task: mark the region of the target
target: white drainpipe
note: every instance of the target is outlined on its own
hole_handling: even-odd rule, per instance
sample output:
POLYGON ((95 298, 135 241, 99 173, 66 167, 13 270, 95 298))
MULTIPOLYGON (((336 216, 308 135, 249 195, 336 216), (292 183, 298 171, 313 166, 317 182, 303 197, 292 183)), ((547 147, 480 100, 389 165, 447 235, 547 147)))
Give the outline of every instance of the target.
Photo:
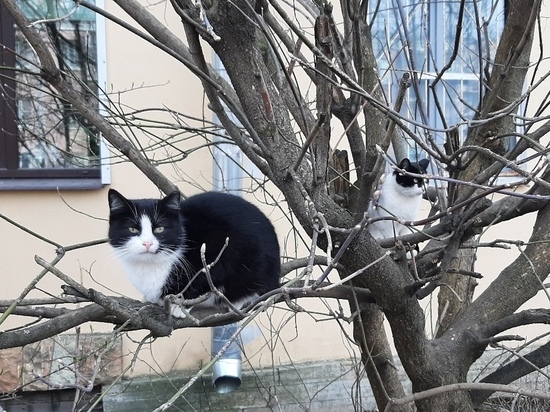
MULTIPOLYGON (((238 389, 241 385, 242 373, 242 356, 241 349, 239 345, 239 339, 235 339, 228 348, 215 363, 212 368, 212 378, 213 384, 218 393, 228 393, 238 389)), ((239 326, 237 322, 223 326, 217 326, 212 328, 212 349, 211 356, 215 357, 226 344, 237 330, 239 326)))
MULTIPOLYGON (((240 166, 243 162, 243 156, 241 151, 235 146, 231 144, 223 144, 216 146, 214 152, 215 158, 213 174, 214 178, 214 190, 219 190, 231 193, 237 195, 241 194, 243 175, 243 170, 240 166)), ((239 336, 212 367, 212 378, 214 386, 218 393, 229 393, 239 388, 241 383, 242 371, 242 358, 239 336)), ((212 357, 216 356, 239 327, 237 322, 229 325, 213 327, 211 344, 212 350, 212 357)), ((224 76, 224 70, 219 59, 216 56, 215 63, 218 70, 224 76)), ((215 120, 218 124, 220 122, 215 116, 215 120)), ((216 138, 219 144, 222 139, 216 138)))

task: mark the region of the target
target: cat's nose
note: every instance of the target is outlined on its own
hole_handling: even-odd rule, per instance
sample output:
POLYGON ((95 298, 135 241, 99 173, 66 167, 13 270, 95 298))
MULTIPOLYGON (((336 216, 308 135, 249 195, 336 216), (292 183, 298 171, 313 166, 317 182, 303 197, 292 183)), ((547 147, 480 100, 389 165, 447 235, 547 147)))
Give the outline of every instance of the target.
POLYGON ((149 251, 153 244, 153 242, 151 241, 143 241, 143 243, 142 243, 146 250, 149 251))

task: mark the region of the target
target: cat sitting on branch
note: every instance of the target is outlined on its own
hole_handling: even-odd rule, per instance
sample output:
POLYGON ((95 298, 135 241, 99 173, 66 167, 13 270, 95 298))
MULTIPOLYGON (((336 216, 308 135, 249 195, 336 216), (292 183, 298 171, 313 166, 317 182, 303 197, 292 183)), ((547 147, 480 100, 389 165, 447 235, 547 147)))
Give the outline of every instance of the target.
POLYGON ((399 222, 416 220, 419 212, 424 189, 424 179, 418 176, 426 173, 430 160, 424 159, 417 162, 411 162, 408 158, 404 158, 399 164, 397 169, 388 176, 381 178, 381 184, 369 204, 368 211, 369 217, 374 220, 367 228, 375 239, 395 238, 412 232, 411 228, 399 222))
MULTIPOLYGON (((281 269, 277 236, 271 222, 257 207, 237 196, 218 192, 207 192, 181 200, 179 192, 174 192, 161 199, 146 199, 130 200, 111 188, 108 196, 110 209, 109 224, 109 242, 120 259, 131 282, 147 301, 164 306, 166 296, 175 295, 183 298, 184 304, 192 302, 203 307, 215 307, 225 311, 232 307, 240 309, 264 294, 278 288, 281 269)), ((189 308, 171 305, 171 315, 185 318, 189 308)))

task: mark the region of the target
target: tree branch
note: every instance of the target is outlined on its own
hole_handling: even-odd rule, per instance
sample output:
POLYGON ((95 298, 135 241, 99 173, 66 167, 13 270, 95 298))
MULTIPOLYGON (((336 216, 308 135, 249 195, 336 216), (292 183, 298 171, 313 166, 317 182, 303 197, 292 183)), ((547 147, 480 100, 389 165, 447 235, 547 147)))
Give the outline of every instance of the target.
MULTIPOLYGON (((520 358, 514 361, 502 366, 482 379, 480 382, 485 383, 490 383, 509 384, 524 376, 541 368, 547 367, 550 363, 550 342, 547 343, 520 358)), ((481 392, 476 390, 470 394, 475 405, 480 405, 489 398, 494 391, 485 391, 481 392)))
POLYGON ((489 383, 455 383, 412 394, 400 399, 393 399, 388 405, 385 410, 385 412, 391 411, 395 405, 397 406, 423 399, 429 398, 449 392, 454 391, 472 391, 477 390, 495 392, 516 393, 520 395, 542 399, 550 399, 550 393, 541 391, 527 390, 521 387, 489 383))
POLYGON ((512 328, 520 326, 538 323, 545 324, 550 324, 550 309, 530 309, 524 311, 518 312, 502 318, 482 328, 475 333, 482 338, 489 338, 512 328))
POLYGON ((44 322, 18 330, 11 331, 7 331, 0 333, 0 349, 23 346, 34 342, 48 338, 82 324, 99 319, 107 315, 108 311, 104 308, 95 304, 91 304, 82 308, 76 309, 44 322))

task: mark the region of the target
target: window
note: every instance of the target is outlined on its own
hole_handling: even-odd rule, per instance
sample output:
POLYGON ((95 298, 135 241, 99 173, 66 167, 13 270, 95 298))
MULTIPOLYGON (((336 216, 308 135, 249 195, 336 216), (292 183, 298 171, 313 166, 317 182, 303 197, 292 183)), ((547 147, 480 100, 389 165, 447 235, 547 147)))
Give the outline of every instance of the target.
MULTIPOLYGON (((406 101, 409 105, 402 108, 402 114, 436 129, 451 128, 466 119, 471 119, 480 99, 480 78, 487 64, 492 60, 504 22, 504 0, 478 0, 463 2, 445 2, 410 0, 370 0, 371 16, 374 49, 385 89, 390 99, 397 95, 400 79, 404 72, 414 72, 419 80, 418 95, 409 87, 406 101), (457 57, 453 58, 457 26, 462 3, 462 27, 457 57), (437 75, 449 62, 453 63, 436 82, 437 75), (435 87, 429 87, 435 82, 435 87)), ((413 159, 420 154, 412 141, 409 152, 413 159)), ((436 141, 443 143, 444 135, 435 132, 436 141)), ((466 128, 461 127, 458 131, 463 138, 466 128)))
MULTIPOLYGON (((102 146, 99 132, 67 102, 60 98, 55 89, 41 78, 37 57, 6 11, 0 6, 0 43, 2 47, 0 58, 0 190, 27 189, 69 188, 80 189, 101 187, 101 156, 102 146)), ((99 108, 98 97, 100 92, 98 70, 101 66, 98 57, 98 24, 95 13, 70 0, 20 0, 16 3, 31 22, 39 21, 35 27, 50 47, 65 78, 84 98, 99 108)))

